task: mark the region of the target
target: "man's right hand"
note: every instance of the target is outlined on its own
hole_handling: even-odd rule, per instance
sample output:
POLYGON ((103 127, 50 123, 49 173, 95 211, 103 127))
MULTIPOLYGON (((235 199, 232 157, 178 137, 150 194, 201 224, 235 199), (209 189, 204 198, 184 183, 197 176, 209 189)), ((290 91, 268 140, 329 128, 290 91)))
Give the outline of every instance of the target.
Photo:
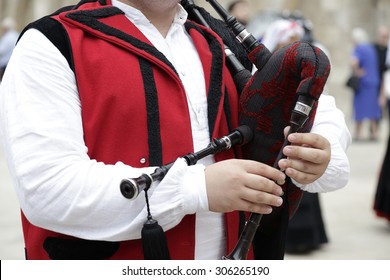
POLYGON ((274 182, 280 181, 284 181, 286 177, 284 173, 277 169, 262 163, 250 160, 231 159, 215 163, 206 167, 205 172, 207 193, 209 205, 209 210, 215 212, 230 212, 235 210, 253 212, 261 214, 268 214, 272 212, 272 207, 277 207, 282 205, 283 201, 281 197, 283 194, 282 188, 274 182))

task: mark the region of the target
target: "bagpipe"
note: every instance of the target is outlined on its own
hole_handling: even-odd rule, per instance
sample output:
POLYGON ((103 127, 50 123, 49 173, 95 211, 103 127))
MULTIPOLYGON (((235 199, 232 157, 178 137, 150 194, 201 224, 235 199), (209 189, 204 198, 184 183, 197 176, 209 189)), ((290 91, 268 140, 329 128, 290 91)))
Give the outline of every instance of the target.
MULTIPOLYGON (((253 137, 252 130, 247 126, 243 125, 233 130, 234 131, 228 135, 215 139, 209 143, 207 147, 197 152, 189 153, 181 157, 186 161, 187 165, 194 165, 201 159, 210 155, 214 155, 220 152, 231 149, 234 145, 244 145, 251 141, 253 137)), ((175 162, 156 168, 154 172, 150 174, 143 174, 137 178, 126 178, 121 181, 120 188, 122 195, 128 199, 133 200, 143 191, 148 190, 153 182, 162 180, 168 172, 175 162)))
MULTIPOLYGON (((191 19, 200 24, 212 29, 215 24, 224 28, 223 35, 216 32, 224 40, 226 63, 236 84, 239 95, 239 116, 240 126, 231 134, 220 139, 216 139, 200 152, 187 154, 183 157, 189 165, 196 164, 197 160, 205 156, 217 153, 230 148, 234 145, 242 145, 243 157, 247 159, 255 160, 278 168, 278 161, 284 157, 282 150, 285 146, 290 144, 284 134, 285 127, 290 126, 288 134, 298 132, 309 132, 312 127, 317 107, 318 100, 322 92, 330 72, 330 62, 325 53, 318 48, 307 42, 295 42, 272 53, 252 35, 215 0, 206 0, 221 17, 223 21, 215 20, 210 21, 211 16, 203 9, 195 5, 193 0, 182 0, 181 4, 187 11, 191 19), (250 62, 257 68, 253 76, 249 70, 230 48, 237 48, 237 44, 244 51, 250 62), (225 40, 226 36, 232 36, 236 42, 228 46, 225 40)), ((255 213, 250 213, 242 230, 238 241, 232 252, 222 258, 228 260, 238 260, 247 259, 250 248, 253 248, 255 259, 277 259, 284 254, 284 241, 288 220, 294 213, 298 207, 302 192, 287 176, 286 182, 276 182, 282 185, 284 193, 284 204, 270 214, 265 216, 255 213)), ((138 178, 123 179, 120 187, 122 193, 126 198, 133 199, 143 190, 147 191, 153 181, 162 180, 173 163, 157 168, 153 174, 143 174, 138 178)), ((148 209, 148 222, 154 224, 158 223, 152 219, 148 209)), ((156 248, 156 244, 148 246, 156 248)), ((146 200, 148 205, 148 199, 146 194, 146 200)))

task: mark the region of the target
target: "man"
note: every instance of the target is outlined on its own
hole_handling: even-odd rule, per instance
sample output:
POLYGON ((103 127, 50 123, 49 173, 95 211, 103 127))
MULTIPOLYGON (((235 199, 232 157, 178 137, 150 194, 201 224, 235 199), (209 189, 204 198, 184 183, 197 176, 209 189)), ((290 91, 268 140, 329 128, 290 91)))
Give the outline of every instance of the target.
MULTIPOLYGON (((237 95, 234 83, 223 62, 223 44, 215 33, 186 21, 187 15, 177 0, 160 1, 156 0, 82 1, 74 7, 63 9, 60 13, 42 19, 29 26, 19 41, 1 88, 1 126, 11 174, 14 179, 23 214, 27 259, 83 259, 143 259, 140 237, 148 210, 142 195, 131 201, 124 198, 119 191, 120 180, 152 173, 156 166, 176 162, 162 181, 153 183, 148 192, 151 212, 166 233, 171 259, 219 259, 232 249, 237 239, 238 216, 236 211, 249 211, 264 214, 271 213, 273 208, 282 205, 282 189, 275 182, 285 179, 285 173, 261 163, 234 158, 233 151, 228 151, 202 159, 197 165, 187 166, 180 157, 190 152, 202 149, 214 138, 228 134, 230 129, 238 126, 237 95)), ((289 160, 282 160, 280 165, 288 175, 299 183, 310 184, 323 175, 330 161, 330 145, 328 140, 319 134, 295 134, 288 152, 289 160)))

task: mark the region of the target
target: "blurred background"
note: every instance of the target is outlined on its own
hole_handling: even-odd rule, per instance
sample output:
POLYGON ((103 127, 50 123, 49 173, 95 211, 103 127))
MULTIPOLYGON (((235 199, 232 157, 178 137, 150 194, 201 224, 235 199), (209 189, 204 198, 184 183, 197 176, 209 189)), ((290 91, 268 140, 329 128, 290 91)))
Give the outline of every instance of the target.
MULTIPOLYGON (((343 79, 347 70, 345 64, 348 60, 352 48, 350 38, 351 30, 356 27, 362 27, 369 33, 372 40, 376 40, 377 29, 382 25, 390 25, 390 0, 247 0, 250 8, 250 16, 253 20, 257 19, 256 23, 259 27, 254 28, 248 27, 251 32, 258 35, 272 19, 272 13, 291 12, 296 12, 301 14, 312 23, 314 35, 330 52, 334 66, 333 75, 333 79, 343 79)), ((17 26, 20 29, 31 21, 54 11, 60 7, 66 5, 71 5, 79 1, 75 0, 0 0, 0 19, 10 16, 14 17, 17 21, 17 26)), ((195 3, 208 9, 211 13, 215 15, 209 4, 204 0, 196 0, 195 3)), ((219 3, 226 7, 234 1, 231 0, 220 0, 219 3)))
MULTIPOLYGON (((350 181, 344 189, 331 193, 321 194, 320 198, 322 213, 328 239, 328 242, 317 248, 298 253, 288 253, 285 259, 390 259, 390 224, 388 220, 376 216, 373 206, 379 173, 386 150, 389 130, 388 115, 384 109, 379 125, 378 141, 353 142, 348 150, 351 167, 350 181)), ((259 38, 273 20, 286 15, 303 20, 313 37, 327 49, 332 63, 332 71, 328 84, 328 91, 336 100, 337 105, 344 113, 346 122, 353 136, 354 132, 353 109, 352 104, 353 92, 344 85, 350 71, 350 60, 353 47, 351 36, 352 30, 357 27, 363 28, 369 36, 370 41, 374 43, 378 41, 378 30, 383 27, 390 28, 390 0, 246 0, 249 10, 247 27, 250 32, 259 38)), ((0 259, 24 259, 22 231, 20 225, 18 204, 8 172, 2 148, 0 145, 0 259)), ((0 20, 9 17, 15 18, 17 31, 21 31, 26 24, 65 5, 72 5, 79 1, 61 0, 0 0, 0 20)), ((214 16, 218 17, 207 1, 196 0, 195 3, 205 8, 214 16)), ((226 8, 234 1, 228 0, 218 1, 226 8)), ((364 133, 368 135, 368 128, 364 133)))

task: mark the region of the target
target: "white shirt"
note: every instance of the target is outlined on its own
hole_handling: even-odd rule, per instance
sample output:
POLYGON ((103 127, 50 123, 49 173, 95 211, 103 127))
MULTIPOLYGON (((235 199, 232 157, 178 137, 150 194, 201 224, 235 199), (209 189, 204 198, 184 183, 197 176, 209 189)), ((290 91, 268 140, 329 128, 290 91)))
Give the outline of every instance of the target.
MULTIPOLYGON (((54 45, 37 30, 29 30, 23 36, 14 51, 0 89, 0 126, 10 172, 14 181, 21 208, 32 224, 54 231, 86 239, 116 241, 140 238, 141 229, 146 217, 146 209, 143 194, 131 202, 120 195, 119 184, 123 178, 133 178, 145 173, 152 173, 155 168, 137 169, 119 162, 114 165, 107 165, 89 158, 83 138, 81 107, 74 74, 65 59, 54 45)), ((226 247, 222 214, 208 212, 204 173, 204 165, 213 163, 214 159, 210 156, 195 166, 188 166, 179 159, 161 183, 154 183, 150 191, 151 212, 153 216, 166 231, 178 224, 185 215, 196 213, 197 217, 195 259, 220 259, 226 247)), ((185 10, 180 10, 166 38, 162 38, 152 24, 137 10, 114 0, 112 4, 120 7, 146 35, 153 44, 173 63, 181 77, 187 93, 194 139, 195 150, 200 150, 209 143, 208 136, 206 96, 202 69, 194 48, 182 25, 186 18, 185 10), (187 74, 191 71, 191 79, 187 74)), ((343 187, 348 179, 349 168, 344 167, 347 161, 342 149, 349 145, 341 113, 334 105, 334 100, 329 96, 332 101, 323 104, 332 115, 322 115, 319 108, 315 123, 326 124, 323 130, 315 125, 313 129, 327 134, 332 144, 332 158, 330 166, 322 179, 330 186, 302 186, 310 191, 328 191, 343 187), (333 176, 336 171, 341 176, 333 176)))

